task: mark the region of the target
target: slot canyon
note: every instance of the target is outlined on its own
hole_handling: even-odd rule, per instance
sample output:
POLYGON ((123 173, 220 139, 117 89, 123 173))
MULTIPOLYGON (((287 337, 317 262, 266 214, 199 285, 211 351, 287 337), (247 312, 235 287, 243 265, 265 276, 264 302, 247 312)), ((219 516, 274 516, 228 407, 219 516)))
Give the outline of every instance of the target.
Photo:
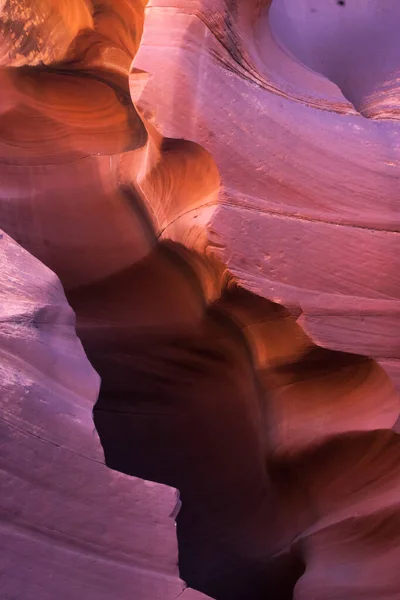
POLYGON ((396 0, 0 0, 0 600, 399 600, 400 591, 400 345, 400 3, 396 0))

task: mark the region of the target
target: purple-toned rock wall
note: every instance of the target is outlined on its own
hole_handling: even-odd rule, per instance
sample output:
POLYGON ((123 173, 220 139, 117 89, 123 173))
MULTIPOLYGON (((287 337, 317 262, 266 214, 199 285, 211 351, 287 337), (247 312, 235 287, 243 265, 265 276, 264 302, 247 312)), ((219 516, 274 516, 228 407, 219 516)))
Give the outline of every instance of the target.
POLYGON ((395 600, 400 596, 398 511, 399 461, 400 318, 398 181, 399 177, 399 4, 389 0, 0 0, 0 408, 0 529, 0 600, 111 600, 201 599, 203 593, 218 600, 352 600, 356 598, 395 600))

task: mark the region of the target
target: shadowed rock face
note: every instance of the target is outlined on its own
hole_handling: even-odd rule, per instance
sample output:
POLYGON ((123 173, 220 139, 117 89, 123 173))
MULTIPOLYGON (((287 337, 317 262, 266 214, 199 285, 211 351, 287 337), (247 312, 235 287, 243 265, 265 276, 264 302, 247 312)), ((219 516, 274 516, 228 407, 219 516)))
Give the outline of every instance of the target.
POLYGON ((400 592, 398 510, 400 441, 397 432, 400 357, 397 181, 398 175, 397 2, 381 2, 180 0, 138 0, 12 1, 0 2, 0 50, 2 93, 0 104, 0 239, 0 330, 2 433, 1 527, 6 541, 1 550, 1 597, 44 600, 79 598, 200 599, 203 593, 218 600, 397 599, 400 592), (173 517, 176 521, 179 556, 179 580, 173 517))
POLYGON ((0 241, 1 260, 0 319, 1 443, 0 470, 1 594, 1 598, 69 599, 73 596, 96 600, 140 598, 152 600, 161 597, 173 600, 180 594, 188 600, 200 600, 202 596, 185 589, 177 574, 177 553, 174 524, 170 517, 176 501, 173 488, 127 477, 106 468, 98 439, 94 431, 91 410, 98 394, 100 381, 85 355, 74 329, 75 319, 73 311, 68 305, 59 280, 51 271, 2 233, 0 241))
MULTIPOLYGON (((370 470, 384 470, 394 486, 398 480, 395 455, 400 451, 397 435, 391 429, 398 416, 398 397, 385 372, 372 359, 321 349, 313 344, 285 309, 230 284, 216 301, 207 305, 197 257, 177 246, 163 243, 140 264, 105 281, 76 290, 68 296, 78 315, 78 332, 95 369, 102 374, 102 389, 94 410, 94 421, 105 451, 106 464, 115 470, 172 485, 180 490, 182 505, 177 521, 181 576, 191 585, 216 598, 265 598, 272 593, 277 598, 291 598, 296 581, 303 575, 298 593, 308 598, 315 585, 307 570, 315 539, 323 532, 329 546, 328 527, 334 535, 343 535, 342 524, 357 515, 373 523, 382 492, 391 503, 376 473, 370 490, 370 470)), ((321 584, 321 599, 328 586, 332 594, 340 580, 321 584)), ((388 509, 395 519, 396 508, 388 509)))

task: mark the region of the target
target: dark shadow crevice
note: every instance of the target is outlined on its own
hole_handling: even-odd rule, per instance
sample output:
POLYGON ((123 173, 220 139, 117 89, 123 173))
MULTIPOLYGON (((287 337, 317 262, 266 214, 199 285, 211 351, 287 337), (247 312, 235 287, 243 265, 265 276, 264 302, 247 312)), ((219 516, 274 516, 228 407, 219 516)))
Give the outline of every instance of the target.
POLYGON ((357 432, 357 414, 347 415, 341 424, 343 403, 359 384, 359 378, 374 376, 373 360, 331 351, 297 341, 301 331, 287 310, 231 284, 213 304, 206 303, 203 278, 219 272, 212 269, 198 270, 198 261, 206 260, 178 244, 161 242, 149 256, 132 268, 99 283, 69 292, 69 300, 77 314, 77 329, 89 358, 102 379, 101 391, 93 415, 109 468, 178 488, 182 505, 177 517, 180 574, 187 584, 219 600, 291 599, 295 584, 304 572, 306 557, 292 544, 319 521, 318 495, 326 492, 312 481, 319 478, 312 456, 326 456, 345 475, 347 469, 335 462, 336 453, 329 450, 332 444, 344 443, 351 455, 352 439, 345 429, 353 427, 355 439, 373 439, 376 434, 363 423, 357 432), (287 440, 281 433, 289 422, 295 436, 287 440), (339 385, 335 403, 327 392, 335 387, 335 379, 339 385), (304 393, 304 384, 313 392, 311 405, 304 393), (325 425, 320 424, 321 403, 326 408, 325 425), (278 414, 277 407, 284 407, 287 413, 278 414))

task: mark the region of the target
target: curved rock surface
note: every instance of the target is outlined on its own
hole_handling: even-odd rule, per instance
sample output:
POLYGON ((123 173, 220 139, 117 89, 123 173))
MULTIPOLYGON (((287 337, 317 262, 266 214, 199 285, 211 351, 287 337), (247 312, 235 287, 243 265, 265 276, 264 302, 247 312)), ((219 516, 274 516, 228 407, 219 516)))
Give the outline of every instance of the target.
POLYGON ((0 297, 1 471, 0 525, 2 544, 0 552, 2 598, 69 599, 74 596, 90 599, 164 598, 173 600, 181 593, 183 598, 200 600, 201 596, 187 589, 178 578, 175 527, 170 516, 176 503, 174 490, 165 486, 124 476, 108 469, 103 464, 101 448, 94 430, 91 412, 99 390, 99 377, 91 366, 75 333, 75 316, 67 302, 58 278, 52 272, 22 249, 5 234, 1 233, 0 245, 1 285, 0 297))
MULTIPOLYGON (((105 281, 75 290, 69 297, 78 315, 78 331, 94 366, 102 376, 102 389, 93 415, 105 451, 106 463, 113 469, 178 487, 183 505, 177 517, 181 576, 192 586, 217 599, 291 598, 297 581, 295 598, 326 597, 327 589, 333 598, 352 598, 353 582, 344 591, 339 580, 317 578, 331 568, 328 561, 314 570, 315 540, 324 539, 328 547, 332 536, 339 536, 344 544, 350 543, 346 522, 365 522, 370 528, 383 510, 394 521, 397 513, 396 491, 399 479, 396 465, 400 442, 392 428, 398 416, 398 396, 384 371, 373 360, 318 348, 304 334, 288 311, 230 284, 217 302, 207 303, 206 291, 210 289, 210 271, 199 270, 198 257, 180 246, 162 243, 141 263, 105 281)), ((399 586, 396 574, 374 567, 375 593, 383 596, 399 586)), ((387 553, 372 536, 375 559, 387 553)), ((357 589, 366 594, 370 585, 357 578, 357 589)), ((361 542, 355 538, 354 552, 362 562, 361 542)))
MULTIPOLYGON (((366 120, 331 81, 321 75, 315 64, 313 72, 295 57, 306 60, 301 51, 313 52, 315 37, 333 36, 339 27, 349 34, 346 43, 352 43, 351 33, 360 26, 360 13, 375 33, 367 54, 373 53, 386 24, 396 21, 398 6, 396 2, 338 3, 323 3, 311 11, 315 3, 282 1, 272 3, 199 0, 191 2, 149 1, 143 38, 131 75, 132 96, 140 108, 157 107, 153 122, 165 136, 193 140, 205 147, 215 159, 221 175, 218 209, 212 216, 210 242, 231 271, 247 289, 302 313, 301 324, 317 344, 337 350, 374 356, 398 382, 399 340, 400 336, 398 270, 399 227, 398 192, 399 163, 397 114, 400 101, 395 82, 392 94, 376 83, 374 90, 385 98, 385 109, 366 120), (134 86, 138 67, 152 74, 144 90, 138 95, 134 86), (298 40, 289 35, 295 24, 302 37, 298 40), (289 51, 282 45, 290 38, 289 51)), ((388 27, 385 46, 374 53, 383 70, 396 63, 398 38, 388 27)), ((370 72, 366 57, 361 65, 362 41, 357 42, 351 65, 360 74, 370 72)), ((325 60, 321 52, 315 60, 325 60)))
POLYGON ((16 3, 0 1, 2 85, 0 120, 0 225, 15 241, 3 238, 5 316, 2 322, 4 365, 5 465, 6 597, 69 598, 82 583, 85 598, 198 598, 177 578, 172 515, 176 517, 180 576, 191 586, 219 600, 351 599, 359 597, 387 600, 399 597, 397 508, 399 439, 400 340, 398 183, 399 179, 396 2, 323 2, 280 0, 137 0, 16 3), (57 278, 38 259, 58 275, 77 318, 77 330, 84 348, 102 382, 98 399, 98 380, 74 334, 74 319, 57 278), (109 469, 104 466, 90 414, 95 402, 94 419, 109 469), (16 565, 26 565, 26 579, 17 578, 16 565), (172 487, 180 490, 180 502, 175 505, 172 487), (354 44, 351 60, 341 60, 354 44), (344 43, 336 49, 338 30, 344 43))

